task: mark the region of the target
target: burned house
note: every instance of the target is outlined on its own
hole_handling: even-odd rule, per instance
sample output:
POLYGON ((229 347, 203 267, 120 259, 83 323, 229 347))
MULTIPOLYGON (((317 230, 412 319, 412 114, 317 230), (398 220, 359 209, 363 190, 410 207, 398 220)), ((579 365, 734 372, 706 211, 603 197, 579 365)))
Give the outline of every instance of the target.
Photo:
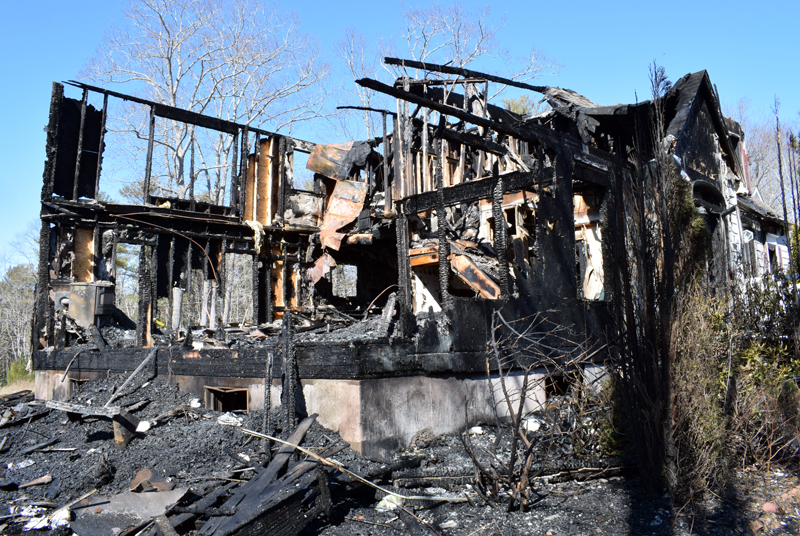
MULTIPOLYGON (((708 259, 708 277, 712 282, 727 283, 735 279, 758 277, 787 270, 789 261, 785 222, 754 191, 750 182, 745 135, 740 125, 722 114, 718 95, 705 70, 681 77, 664 97, 664 113, 665 141, 674 160, 675 170, 690 184, 695 204, 704 218, 712 239, 713 254, 708 259)), ((582 110, 590 124, 595 126, 594 136, 627 135, 632 146, 638 129, 645 129, 647 123, 637 119, 645 108, 652 106, 650 101, 634 105, 600 106, 582 110)))
MULTIPOLYGON (((498 398, 497 367, 485 358, 496 310, 509 322, 546 314, 548 323, 567 328, 575 347, 557 349, 563 359, 580 355, 583 368, 601 364, 613 332, 613 298, 607 277, 617 269, 613 252, 625 247, 619 219, 624 191, 637 163, 635 148, 647 156, 636 127, 650 103, 602 107, 571 91, 524 84, 474 71, 386 58, 386 63, 431 74, 421 78, 401 77, 391 86, 367 78, 356 83, 397 99, 396 110, 373 110, 383 118, 383 136, 363 142, 321 145, 74 82, 81 98, 66 97, 63 84, 53 84, 42 197, 40 252, 33 335, 37 398, 63 399, 75 382, 133 369, 156 347, 151 369, 172 378, 216 409, 258 409, 283 405, 291 422, 297 407, 320 414, 319 420, 368 456, 383 457, 425 427, 435 434, 454 431, 472 422, 492 420, 498 398), (221 204, 193 195, 173 197, 152 186, 155 126, 161 120, 212 130, 233 143, 229 194, 221 204), (136 103, 149 113, 149 137, 141 177, 141 203, 108 202, 101 198, 108 101, 116 99, 136 103), (489 83, 508 84, 544 95, 552 110, 525 118, 487 102, 489 83), (117 253, 122 245, 138 253, 138 303, 134 321, 116 306, 117 253), (248 286, 250 311, 245 318, 229 318, 231 285, 248 286), (248 265, 247 281, 232 279, 229 264, 234 257, 248 265), (313 180, 297 182, 303 161, 313 180), (90 96, 103 101, 100 109, 90 104, 90 96), (201 305, 189 312, 188 300, 201 305)), ((686 177, 717 241, 710 272, 727 281, 749 259, 783 251, 767 241, 778 225, 748 194, 743 133, 719 112, 719 102, 705 71, 682 78, 665 97, 667 133, 676 168, 686 177)), ((559 387, 557 375, 543 363, 532 371, 541 384, 526 401, 532 408, 559 387)))

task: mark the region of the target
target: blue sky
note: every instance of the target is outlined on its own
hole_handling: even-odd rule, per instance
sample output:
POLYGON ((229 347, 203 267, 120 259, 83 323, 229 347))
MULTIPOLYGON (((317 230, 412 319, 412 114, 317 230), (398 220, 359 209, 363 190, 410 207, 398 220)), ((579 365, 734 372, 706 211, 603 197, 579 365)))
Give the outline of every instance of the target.
MULTIPOLYGON (((532 45, 563 65, 560 74, 546 79, 542 83, 573 89, 601 105, 632 101, 648 98, 648 66, 655 58, 674 80, 687 73, 707 68, 724 104, 748 97, 755 112, 769 114, 775 94, 780 98, 782 121, 796 121, 800 107, 798 60, 800 49, 795 36, 800 12, 797 2, 699 2, 677 1, 657 3, 639 2, 575 2, 546 3, 509 1, 492 3, 493 17, 507 16, 501 39, 508 49, 528 50, 532 45)), ((4 167, 0 213, 0 260, 10 255, 9 242, 38 217, 48 107, 52 81, 74 79, 112 25, 124 23, 120 0, 27 1, 0 0, 4 12, 0 24, 2 63, 0 153, 4 167)), ((373 39, 396 36, 401 26, 402 5, 398 2, 335 2, 315 0, 290 4, 299 11, 303 31, 316 35, 325 51, 330 49, 349 25, 373 39)), ((467 1, 466 8, 486 3, 467 1)))

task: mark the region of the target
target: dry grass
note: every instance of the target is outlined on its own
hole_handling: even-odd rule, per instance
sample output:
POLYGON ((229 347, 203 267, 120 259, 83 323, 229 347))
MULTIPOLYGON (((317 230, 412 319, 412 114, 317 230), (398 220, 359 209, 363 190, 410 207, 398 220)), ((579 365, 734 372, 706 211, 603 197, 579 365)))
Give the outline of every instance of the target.
POLYGON ((7 385, 0 387, 0 396, 4 396, 10 394, 25 390, 34 390, 34 380, 21 380, 17 382, 7 385))

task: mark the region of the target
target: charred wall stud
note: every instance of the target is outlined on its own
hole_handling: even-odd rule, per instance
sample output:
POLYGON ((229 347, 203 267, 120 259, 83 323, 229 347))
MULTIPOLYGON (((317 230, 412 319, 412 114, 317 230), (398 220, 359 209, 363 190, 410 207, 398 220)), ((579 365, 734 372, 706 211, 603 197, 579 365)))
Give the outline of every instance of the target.
POLYGON ((148 142, 146 158, 144 183, 143 184, 143 204, 150 204, 150 187, 152 168, 152 162, 154 145, 155 127, 155 109, 152 105, 150 108, 149 121, 149 127, 148 142))
POLYGON ((452 297, 449 291, 450 272, 449 259, 450 252, 449 241, 447 235, 447 218, 442 189, 443 189, 442 163, 444 159, 442 151, 443 149, 441 142, 437 142, 436 152, 438 157, 436 162, 435 177, 435 186, 437 193, 437 208, 436 206, 437 220, 438 260, 438 266, 440 293, 443 307, 449 314, 452 306, 452 297))
POLYGON ((104 146, 106 129, 106 125, 108 106, 108 95, 103 94, 103 105, 101 114, 100 131, 99 135, 100 137, 97 149, 97 162, 94 189, 94 196, 98 198, 100 191, 100 178, 102 166, 102 158, 104 150, 104 146))
POLYGON ((501 299, 508 299, 509 295, 508 250, 507 232, 505 215, 503 209, 503 201, 504 185, 503 180, 499 173, 496 159, 492 166, 492 170, 494 186, 492 200, 492 212, 494 224, 494 247, 498 255, 499 267, 499 274, 501 294, 501 299))

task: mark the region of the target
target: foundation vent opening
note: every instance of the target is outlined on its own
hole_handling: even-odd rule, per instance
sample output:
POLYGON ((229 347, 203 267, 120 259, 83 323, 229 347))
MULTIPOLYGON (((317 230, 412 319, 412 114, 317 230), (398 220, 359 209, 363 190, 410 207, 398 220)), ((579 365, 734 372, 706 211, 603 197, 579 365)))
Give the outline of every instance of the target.
POLYGON ((247 413, 249 409, 248 402, 248 390, 245 388, 230 388, 205 386, 205 391, 204 400, 206 408, 218 411, 247 413))
POLYGON ((545 395, 547 400, 554 396, 565 396, 569 390, 570 384, 569 379, 568 379, 561 375, 557 376, 553 375, 548 377, 545 382, 545 395))
POLYGON ((69 378, 69 396, 75 393, 79 392, 83 385, 85 383, 90 380, 83 379, 79 379, 69 378))

